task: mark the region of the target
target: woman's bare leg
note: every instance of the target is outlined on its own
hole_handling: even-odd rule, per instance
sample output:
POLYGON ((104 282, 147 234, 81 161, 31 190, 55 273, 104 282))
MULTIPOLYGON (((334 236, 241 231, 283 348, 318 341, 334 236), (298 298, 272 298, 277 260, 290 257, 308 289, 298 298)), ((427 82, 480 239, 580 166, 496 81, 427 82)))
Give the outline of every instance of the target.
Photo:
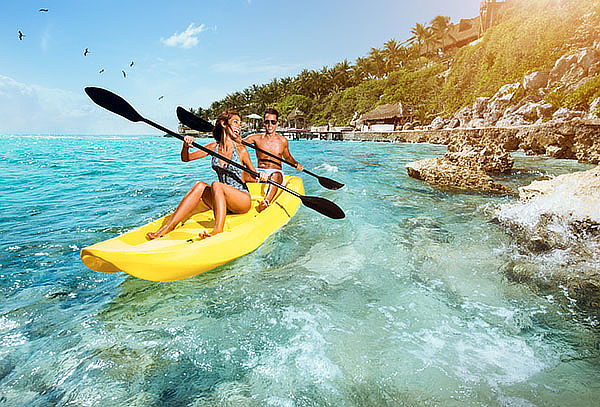
POLYGON ((197 182, 188 192, 180 202, 176 210, 167 223, 162 226, 158 231, 147 233, 146 237, 151 240, 160 237, 173 230, 178 223, 182 220, 190 213, 191 213, 201 200, 205 190, 209 185, 203 182, 197 182))
POLYGON ((250 208, 251 203, 250 196, 247 192, 241 191, 220 182, 213 182, 211 186, 205 189, 202 200, 213 209, 215 221, 214 229, 210 232, 201 232, 200 237, 204 238, 212 236, 222 232, 224 228, 225 218, 228 210, 234 213, 246 213, 250 208))
MULTIPOLYGON (((265 197, 259 204, 257 208, 258 212, 261 212, 269 206, 273 199, 277 191, 277 187, 273 186, 274 185, 269 184, 265 197)), ((273 172, 269 177, 269 179, 280 184, 284 183, 283 182, 283 176, 281 172, 273 172)))

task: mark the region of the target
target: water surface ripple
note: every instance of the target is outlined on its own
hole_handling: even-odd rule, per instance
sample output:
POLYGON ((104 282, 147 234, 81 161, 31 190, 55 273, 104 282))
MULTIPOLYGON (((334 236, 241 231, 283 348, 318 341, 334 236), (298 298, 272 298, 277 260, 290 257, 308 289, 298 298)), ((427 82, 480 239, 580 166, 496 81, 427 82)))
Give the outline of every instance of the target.
MULTIPOLYGON (((291 142, 292 152, 308 169, 347 184, 341 191, 324 190, 312 178, 304 177, 307 194, 327 197, 345 209, 348 218, 335 222, 303 206, 289 223, 254 252, 213 271, 186 280, 169 283, 153 283, 118 274, 103 274, 87 270, 78 258, 81 247, 115 236, 169 212, 195 180, 214 180, 208 159, 185 164, 178 161, 180 143, 158 136, 27 136, 0 136, 0 360, 0 405, 14 406, 555 406, 562 405, 595 406, 600 398, 599 330, 596 317, 584 314, 556 292, 544 292, 510 280, 502 272, 514 243, 502 227, 492 222, 485 205, 505 203, 512 198, 443 192, 406 176, 404 165, 415 159, 432 157, 445 152, 441 146, 379 143, 291 142)), ((518 157, 517 166, 525 170, 510 181, 516 187, 546 174, 555 175, 586 167, 571 162, 518 157)))

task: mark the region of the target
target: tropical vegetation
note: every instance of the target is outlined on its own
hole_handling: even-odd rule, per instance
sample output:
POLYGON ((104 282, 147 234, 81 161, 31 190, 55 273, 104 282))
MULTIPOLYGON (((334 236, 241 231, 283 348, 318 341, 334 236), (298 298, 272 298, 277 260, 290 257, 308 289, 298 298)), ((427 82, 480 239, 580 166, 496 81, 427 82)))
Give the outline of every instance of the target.
MULTIPOLYGON (((304 70, 294 77, 277 78, 263 85, 253 85, 212 103, 208 109, 197 108, 196 114, 213 119, 220 112, 228 108, 236 108, 243 114, 260 113, 267 107, 277 107, 284 117, 296 107, 305 113, 310 124, 315 125, 329 124, 346 125, 352 120, 381 104, 401 102, 421 122, 428 122, 437 115, 450 116, 479 96, 491 96, 503 84, 519 81, 524 75, 537 70, 549 70, 557 58, 570 50, 591 44, 600 34, 600 7, 597 0, 510 0, 503 8, 497 24, 485 32, 477 42, 458 49, 445 46, 455 40, 452 36, 452 24, 449 17, 437 16, 427 24, 416 23, 410 30, 410 37, 402 43, 392 38, 380 48, 371 48, 369 54, 352 63, 346 60, 317 70, 304 70)), ((582 106, 591 102, 590 98, 599 92, 600 79, 596 79, 577 94, 554 94, 556 102, 566 106, 582 106)))

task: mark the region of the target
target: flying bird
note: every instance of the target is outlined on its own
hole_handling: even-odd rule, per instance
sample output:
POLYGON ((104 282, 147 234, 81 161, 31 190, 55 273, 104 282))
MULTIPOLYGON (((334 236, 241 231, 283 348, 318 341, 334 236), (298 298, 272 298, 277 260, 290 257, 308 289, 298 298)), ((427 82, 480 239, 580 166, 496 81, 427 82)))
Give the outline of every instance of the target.
POLYGON ((44 8, 42 8, 38 10, 40 11, 38 12, 48 12, 49 10, 44 8))
POLYGON ((101 69, 99 72, 99 74, 102 74, 104 71, 104 69, 101 69))
POLYGON ((135 66, 134 65, 134 61, 130 61, 132 62, 128 65, 131 67, 135 66))
POLYGON ((19 30, 18 32, 19 40, 22 40, 25 35, 19 30))
POLYGON ((126 72, 122 70, 123 77, 126 78, 126 72))
POLYGON ((90 53, 91 52, 87 49, 89 48, 85 48, 83 55, 86 56, 88 56, 86 55, 90 53))
POLYGON ((163 96, 161 96, 157 99, 160 100, 161 100, 165 97, 163 96))

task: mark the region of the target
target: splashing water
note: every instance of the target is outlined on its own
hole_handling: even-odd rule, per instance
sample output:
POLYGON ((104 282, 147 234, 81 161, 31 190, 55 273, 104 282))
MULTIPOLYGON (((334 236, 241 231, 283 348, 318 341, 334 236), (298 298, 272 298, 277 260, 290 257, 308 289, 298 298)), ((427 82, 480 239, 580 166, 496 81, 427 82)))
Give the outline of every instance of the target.
MULTIPOLYGON (((33 136, 0 136, 0 199, 3 204, 0 226, 0 405, 174 406, 425 406, 538 406, 561 405, 594 406, 600 396, 597 319, 562 301, 560 290, 549 295, 508 279, 503 272, 515 244, 503 226, 496 224, 484 206, 511 203, 513 199, 442 192, 407 176, 403 165, 413 160, 441 155, 443 147, 428 145, 327 142, 290 142, 291 153, 309 169, 336 167, 336 179, 347 186, 335 192, 322 189, 312 177, 304 177, 307 194, 324 196, 342 206, 348 217, 335 222, 304 208, 255 252, 194 278, 170 283, 153 283, 118 274, 101 274, 86 269, 79 260, 79 249, 131 229, 171 211, 196 180, 214 180, 209 160, 178 163, 180 144, 157 136, 122 138, 89 136, 53 138, 33 136)), ((576 163, 560 163, 560 170, 551 159, 541 167, 564 172, 578 168, 576 163)), ((521 158, 521 164, 535 163, 535 159, 521 158)), ((524 183, 531 172, 514 181, 524 183)))

